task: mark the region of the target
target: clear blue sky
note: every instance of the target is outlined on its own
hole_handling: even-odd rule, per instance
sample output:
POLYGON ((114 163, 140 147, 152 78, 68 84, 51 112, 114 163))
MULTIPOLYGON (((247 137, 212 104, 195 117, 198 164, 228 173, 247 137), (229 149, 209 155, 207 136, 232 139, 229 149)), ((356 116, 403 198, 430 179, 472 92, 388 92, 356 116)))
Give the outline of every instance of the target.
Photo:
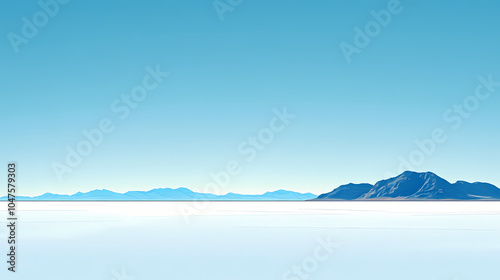
MULTIPOLYGON (((257 193, 279 189, 322 193, 348 182, 375 182, 398 170, 400 157, 407 158, 417 147, 414 140, 428 138, 435 128, 442 128, 449 138, 413 170, 434 172, 449 180, 486 181, 500 186, 500 128, 500 87, 456 129, 456 121, 444 121, 443 114, 473 94, 481 75, 500 82, 499 1, 400 1, 400 9, 361 52, 353 55, 349 64, 340 47, 341 42, 354 44, 355 26, 362 28, 374 18, 369 11, 387 9, 389 1, 244 1, 220 18, 211 1, 72 1, 59 7, 59 11, 15 52, 8 34, 22 35, 23 17, 31 21, 36 13, 44 10, 34 1, 3 1, 0 7, 0 68, 2 96, 0 152, 3 163, 14 160, 19 164, 20 194, 35 195, 47 192, 68 193, 104 188, 120 192, 164 187, 201 189, 212 180, 209 173, 224 170, 227 161, 236 160, 241 164, 241 174, 232 177, 231 184, 220 192, 257 193), (81 130, 97 128, 104 117, 110 119, 116 128, 70 173, 65 173, 61 182, 54 171, 53 162, 64 164, 68 146, 73 147, 85 139, 81 130), (112 103, 141 83, 149 67, 157 67, 171 74, 122 120, 111 109, 112 103), (250 136, 257 135, 274 116, 273 109, 283 109, 297 116, 249 163, 237 147, 250 136)), ((5 179, 6 166, 0 172, 5 179)))

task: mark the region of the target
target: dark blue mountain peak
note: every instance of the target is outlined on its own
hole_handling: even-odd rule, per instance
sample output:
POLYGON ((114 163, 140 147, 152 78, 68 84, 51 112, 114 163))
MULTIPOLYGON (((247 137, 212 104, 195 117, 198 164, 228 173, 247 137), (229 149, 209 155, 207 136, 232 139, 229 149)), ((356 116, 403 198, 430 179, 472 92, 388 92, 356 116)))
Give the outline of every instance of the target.
POLYGON ((375 185, 365 184, 349 184, 341 186, 328 193, 320 195, 317 199, 363 200, 402 200, 407 199, 411 200, 432 199, 468 200, 475 199, 500 199, 500 189, 488 183, 470 183, 463 181, 459 181, 453 184, 431 172, 420 172, 406 171, 398 176, 377 182, 375 185))

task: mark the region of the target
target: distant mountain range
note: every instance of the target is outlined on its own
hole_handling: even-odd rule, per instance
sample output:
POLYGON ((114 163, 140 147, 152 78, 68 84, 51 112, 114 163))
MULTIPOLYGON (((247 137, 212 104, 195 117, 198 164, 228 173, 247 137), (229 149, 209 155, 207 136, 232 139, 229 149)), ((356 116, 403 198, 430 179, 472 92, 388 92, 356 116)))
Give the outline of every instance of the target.
POLYGON ((399 176, 378 182, 374 185, 368 184, 350 184, 341 186, 328 193, 322 194, 314 200, 496 200, 500 199, 500 189, 491 184, 485 183, 471 183, 460 181, 453 184, 431 172, 421 173, 406 171, 399 176))
MULTIPOLYGON (((78 192, 72 195, 64 195, 48 193, 39 196, 31 197, 22 196, 16 197, 16 200, 23 201, 190 201, 195 200, 232 201, 301 201, 313 199, 318 196, 311 193, 301 193, 283 190, 271 192, 267 192, 261 195, 250 195, 231 193, 223 195, 218 195, 194 192, 186 188, 170 189, 172 188, 163 188, 161 189, 155 189, 148 191, 131 191, 124 193, 118 193, 107 190, 95 190, 85 193, 78 192)), ((5 201, 8 197, 1 197, 0 201, 5 201)))
MULTIPOLYGON (((269 192, 259 195, 250 195, 231 193, 220 195, 194 192, 186 188, 173 189, 169 188, 154 189, 149 191, 131 191, 124 193, 118 193, 107 190, 95 190, 85 193, 78 192, 72 195, 64 195, 48 193, 38 196, 32 197, 20 196, 15 198, 20 201, 186 201, 199 200, 222 201, 301 201, 310 200, 314 201, 323 200, 500 200, 500 189, 489 183, 471 183, 460 181, 453 184, 431 172, 421 173, 406 171, 399 176, 378 182, 374 185, 368 184, 352 184, 343 185, 328 193, 318 196, 311 193, 301 193, 284 190, 269 192)), ((5 201, 7 197, 1 197, 0 201, 5 201)))

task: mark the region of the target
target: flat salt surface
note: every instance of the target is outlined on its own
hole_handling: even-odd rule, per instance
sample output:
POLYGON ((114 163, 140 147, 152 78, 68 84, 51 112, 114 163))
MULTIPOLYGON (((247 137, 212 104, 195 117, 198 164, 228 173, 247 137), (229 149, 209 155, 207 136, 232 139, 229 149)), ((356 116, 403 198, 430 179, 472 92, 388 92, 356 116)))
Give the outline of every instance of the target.
MULTIPOLYGON (((270 279, 301 280, 305 279, 380 280, 430 280, 500 279, 500 202, 434 202, 317 202, 18 202, 18 263, 16 273, 8 272, 5 260, 1 266, 0 279, 46 280, 143 280, 166 279, 185 280, 210 279, 218 280, 251 279, 261 280, 270 279)), ((4 213, 0 230, 0 253, 7 259, 7 242, 6 211, 0 210, 4 213)), ((0 209, 7 209, 7 204, 1 201, 0 209)))

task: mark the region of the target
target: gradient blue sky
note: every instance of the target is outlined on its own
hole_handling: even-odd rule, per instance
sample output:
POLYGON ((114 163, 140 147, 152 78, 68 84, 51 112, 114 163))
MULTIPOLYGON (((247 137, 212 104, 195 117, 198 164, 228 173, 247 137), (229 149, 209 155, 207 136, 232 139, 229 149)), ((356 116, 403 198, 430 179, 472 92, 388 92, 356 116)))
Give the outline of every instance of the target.
MULTIPOLYGON (((242 171, 223 192, 258 193, 278 189, 323 193, 348 182, 375 182, 398 170, 400 156, 407 158, 416 148, 414 140, 428 138, 435 127, 443 128, 449 136, 424 163, 413 168, 418 171, 430 170, 449 180, 486 181, 500 186, 499 160, 500 156, 500 87, 456 131, 443 118, 443 113, 473 93, 481 74, 500 82, 499 1, 400 1, 403 8, 369 45, 347 63, 339 47, 341 42, 353 43, 355 26, 363 28, 372 18, 369 11, 385 9, 389 1, 244 1, 221 21, 210 1, 73 1, 60 7, 59 11, 16 55, 7 36, 8 32, 21 33, 22 17, 30 18, 41 9, 35 1, 10 1, 0 3, 0 29, 4 39, 0 41, 2 96, 0 152, 3 163, 13 160, 19 163, 20 195, 35 195, 47 192, 68 193, 104 188, 120 192, 164 187, 202 189, 211 179, 209 173, 224 170, 229 159, 242 162, 242 171), (82 130, 96 128, 103 117, 112 119, 117 128, 72 172, 59 181, 51 166, 54 161, 64 162, 66 145, 74 146, 83 139, 82 130), (172 74, 121 122, 109 108, 112 102, 141 83, 146 67, 158 65, 172 74), (250 163, 238 151, 238 144, 267 126, 275 108, 285 107, 297 117, 250 163)), ((5 178, 6 166, 0 173, 5 178)))

